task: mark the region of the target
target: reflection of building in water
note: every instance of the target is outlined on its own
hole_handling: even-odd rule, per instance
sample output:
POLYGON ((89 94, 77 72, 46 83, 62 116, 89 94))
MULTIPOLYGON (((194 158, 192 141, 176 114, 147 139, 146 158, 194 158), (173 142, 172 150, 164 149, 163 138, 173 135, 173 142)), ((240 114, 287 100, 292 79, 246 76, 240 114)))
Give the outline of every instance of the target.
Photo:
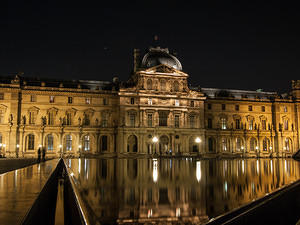
POLYGON ((178 160, 160 159, 156 160, 148 159, 82 159, 76 160, 72 159, 71 169, 79 183, 78 188, 84 200, 92 213, 92 218, 97 218, 101 222, 116 221, 121 224, 128 222, 160 222, 173 221, 198 223, 206 221, 210 218, 252 201, 276 189, 299 179, 300 175, 298 163, 289 159, 276 159, 220 160, 208 160, 198 161, 182 159, 178 160))
POLYGON ((289 156, 299 148, 299 137, 298 132, 300 119, 298 106, 300 97, 300 80, 292 81, 292 91, 288 94, 279 96, 276 92, 252 91, 209 88, 194 88, 188 85, 188 74, 184 73, 180 61, 166 49, 156 47, 150 49, 143 57, 139 57, 139 51, 135 50, 134 55, 134 70, 128 81, 120 83, 116 77, 112 82, 101 81, 71 80, 67 81, 61 80, 30 78, 18 74, 14 77, 0 77, 0 154, 13 157, 18 156, 36 156, 38 147, 45 147, 48 156, 69 155, 129 154, 133 153, 146 154, 180 154, 189 155, 198 154, 214 156, 223 154, 253 156, 289 156))

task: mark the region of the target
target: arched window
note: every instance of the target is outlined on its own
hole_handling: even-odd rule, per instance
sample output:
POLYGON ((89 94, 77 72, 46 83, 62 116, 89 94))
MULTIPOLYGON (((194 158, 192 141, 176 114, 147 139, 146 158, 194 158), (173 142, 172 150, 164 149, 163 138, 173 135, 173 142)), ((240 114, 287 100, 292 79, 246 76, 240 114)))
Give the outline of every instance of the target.
POLYGON ((84 139, 83 148, 85 151, 89 151, 90 149, 90 137, 91 136, 87 135, 83 137, 85 138, 84 139))
POLYGON ((257 146, 257 142, 255 138, 251 138, 250 141, 250 150, 253 151, 255 150, 257 146))
POLYGON ((107 151, 108 149, 108 137, 106 135, 102 135, 104 136, 101 136, 100 142, 101 150, 102 151, 107 151))
POLYGON ((166 91, 166 81, 164 79, 160 81, 161 91, 166 91))
POLYGON ((221 123, 221 129, 227 129, 227 122, 226 118, 223 117, 220 119, 221 123))
POLYGON ((137 152, 137 137, 135 135, 131 135, 128 137, 127 144, 127 151, 130 152, 137 152))
POLYGON ((175 92, 178 92, 179 90, 179 85, 178 81, 174 81, 174 87, 173 87, 175 92))
POLYGON ((243 147, 243 140, 242 139, 238 137, 237 139, 236 137, 236 151, 241 151, 243 147))
POLYGON ((27 137, 27 150, 34 150, 34 146, 35 142, 34 144, 34 138, 35 138, 33 134, 29 134, 27 137))
POLYGON ((285 143, 284 150, 288 151, 292 151, 292 140, 290 138, 286 138, 285 141, 285 143))
POLYGON ((46 143, 47 149, 48 151, 52 151, 53 149, 53 142, 54 140, 53 135, 49 134, 50 135, 47 135, 46 143))
POLYGON ((70 135, 66 135, 65 139, 66 149, 67 151, 71 151, 72 149, 72 136, 70 135))
POLYGON ((269 150, 270 142, 268 138, 264 138, 263 141, 263 151, 268 151, 269 150))
POLYGON ((208 140, 208 148, 209 152, 214 152, 215 148, 215 142, 214 138, 210 137, 208 140))
POLYGON ((147 89, 150 90, 152 89, 152 81, 153 80, 149 79, 147 81, 147 89))

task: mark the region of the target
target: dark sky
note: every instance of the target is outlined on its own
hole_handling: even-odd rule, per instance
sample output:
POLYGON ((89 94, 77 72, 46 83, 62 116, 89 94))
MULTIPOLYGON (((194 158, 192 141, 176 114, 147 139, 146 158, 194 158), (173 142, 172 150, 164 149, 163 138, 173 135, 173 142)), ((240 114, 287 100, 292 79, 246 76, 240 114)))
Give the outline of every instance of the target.
POLYGON ((290 89, 292 79, 299 79, 299 52, 300 48, 299 37, 299 14, 295 5, 289 5, 284 1, 256 1, 242 1, 243 3, 228 1, 198 1, 200 5, 186 1, 127 1, 121 3, 111 0, 110 3, 95 4, 88 1, 61 3, 62 1, 12 1, 0 7, 0 74, 5 75, 23 70, 27 76, 34 76, 69 79, 84 79, 111 80, 113 76, 118 76, 122 80, 126 80, 132 71, 133 65, 133 48, 139 48, 144 53, 153 43, 153 37, 158 34, 160 47, 168 47, 171 52, 175 52, 183 67, 183 71, 190 75, 189 81, 193 86, 255 90, 261 88, 266 91, 273 91, 284 92, 290 89))

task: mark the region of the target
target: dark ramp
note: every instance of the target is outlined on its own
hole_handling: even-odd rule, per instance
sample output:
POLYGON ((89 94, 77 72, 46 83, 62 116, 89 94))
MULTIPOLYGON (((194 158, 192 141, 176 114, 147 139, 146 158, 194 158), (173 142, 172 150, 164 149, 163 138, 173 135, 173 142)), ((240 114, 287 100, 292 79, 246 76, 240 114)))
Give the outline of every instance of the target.
POLYGON ((266 196, 256 201, 218 217, 205 224, 208 225, 215 225, 219 224, 234 225, 256 225, 263 224, 261 225, 271 224, 282 225, 295 224, 299 221, 300 217, 299 208, 300 210, 300 180, 281 189, 266 196))

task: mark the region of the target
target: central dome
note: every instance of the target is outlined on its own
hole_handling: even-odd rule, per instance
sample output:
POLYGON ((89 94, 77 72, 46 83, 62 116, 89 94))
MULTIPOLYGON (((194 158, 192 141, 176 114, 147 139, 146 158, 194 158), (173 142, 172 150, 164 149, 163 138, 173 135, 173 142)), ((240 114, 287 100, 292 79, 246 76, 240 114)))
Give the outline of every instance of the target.
POLYGON ((150 48, 148 53, 145 54, 142 60, 141 65, 144 68, 150 68, 159 65, 164 64, 162 65, 167 65, 174 68, 174 69, 181 70, 182 70, 182 66, 179 60, 174 56, 170 54, 168 49, 163 49, 159 47, 155 47, 157 48, 150 48))

